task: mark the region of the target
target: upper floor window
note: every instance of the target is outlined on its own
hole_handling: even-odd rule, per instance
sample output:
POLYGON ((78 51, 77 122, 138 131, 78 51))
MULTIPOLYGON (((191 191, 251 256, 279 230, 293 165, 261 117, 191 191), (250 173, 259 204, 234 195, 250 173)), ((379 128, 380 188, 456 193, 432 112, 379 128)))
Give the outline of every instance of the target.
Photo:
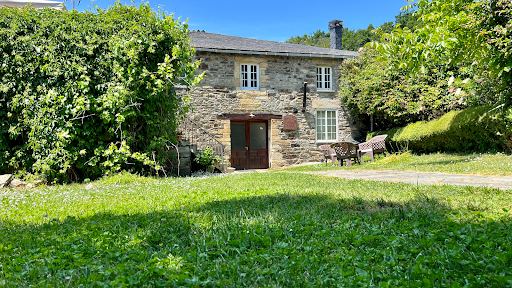
POLYGON ((259 90, 259 65, 255 64, 241 64, 240 72, 241 88, 243 90, 259 90))
POLYGON ((317 67, 317 90, 320 91, 332 91, 332 68, 330 67, 317 67))

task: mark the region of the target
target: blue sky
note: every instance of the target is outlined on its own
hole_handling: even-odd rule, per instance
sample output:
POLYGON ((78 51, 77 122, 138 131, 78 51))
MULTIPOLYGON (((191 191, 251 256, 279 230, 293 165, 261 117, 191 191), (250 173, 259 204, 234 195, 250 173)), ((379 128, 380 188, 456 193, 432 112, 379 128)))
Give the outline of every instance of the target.
MULTIPOLYGON (((337 19, 344 21, 344 26, 353 29, 365 28, 371 23, 376 27, 386 22, 395 20, 394 16, 400 12, 400 8, 408 4, 405 0, 377 0, 355 1, 342 0, 334 1, 259 1, 251 0, 245 1, 241 0, 237 1, 163 0, 149 0, 151 7, 155 9, 161 6, 163 10, 173 14, 177 17, 181 16, 182 21, 189 20, 189 29, 194 30, 204 30, 208 32, 228 35, 283 42, 293 36, 307 34, 320 30, 327 31, 327 23, 332 20, 337 19)), ((82 0, 81 4, 75 8, 79 10, 85 10, 94 5, 104 8, 114 4, 115 0, 96 0, 93 5, 89 0, 82 0)), ((68 9, 72 9, 72 2, 68 0, 66 4, 68 9)), ((121 1, 121 3, 131 3, 128 1, 121 1)), ((141 4, 139 0, 135 4, 141 4)))

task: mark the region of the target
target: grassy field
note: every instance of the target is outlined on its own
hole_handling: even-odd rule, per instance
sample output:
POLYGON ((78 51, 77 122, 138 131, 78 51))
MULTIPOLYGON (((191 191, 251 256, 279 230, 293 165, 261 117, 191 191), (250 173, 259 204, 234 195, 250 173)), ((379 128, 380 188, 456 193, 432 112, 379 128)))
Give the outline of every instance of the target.
POLYGON ((118 287, 123 286, 158 287, 352 287, 357 286, 406 287, 503 287, 512 286, 512 223, 511 219, 512 199, 510 191, 481 188, 446 186, 418 186, 406 184, 359 181, 283 172, 276 172, 231 175, 208 178, 166 179, 152 179, 121 175, 94 183, 96 189, 86 190, 83 185, 57 186, 21 191, 0 190, 0 287, 118 287))
POLYGON ((365 169, 372 170, 403 170, 426 172, 439 172, 455 174, 473 174, 503 176, 512 176, 512 156, 500 153, 496 154, 456 154, 438 153, 423 155, 415 155, 407 152, 399 154, 390 154, 386 157, 376 158, 376 162, 370 162, 370 157, 365 157, 366 162, 361 165, 356 164, 351 167, 343 166, 344 167, 331 166, 329 160, 329 165, 322 164, 298 167, 286 169, 288 171, 316 171, 346 169, 353 170, 361 170, 365 169))

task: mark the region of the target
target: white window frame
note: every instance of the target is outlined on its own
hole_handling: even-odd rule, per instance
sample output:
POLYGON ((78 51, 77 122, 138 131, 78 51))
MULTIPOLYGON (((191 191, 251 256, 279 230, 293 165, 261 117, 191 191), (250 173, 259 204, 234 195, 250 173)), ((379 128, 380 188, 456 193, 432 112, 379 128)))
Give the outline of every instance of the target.
POLYGON ((315 134, 316 142, 319 143, 331 143, 338 142, 338 110, 334 109, 317 109, 315 113, 315 134), (328 113, 326 112, 334 112, 335 114, 335 138, 333 139, 328 139, 328 135, 329 136, 327 127, 328 127, 327 121, 328 113), (324 133, 325 139, 319 139, 320 133, 318 128, 321 120, 325 120, 324 133), (317 112, 325 112, 325 118, 323 119, 319 119, 319 113, 317 112))
POLYGON ((241 65, 240 63, 240 86, 241 90, 259 90, 259 64, 246 64, 242 63, 241 65), (251 78, 251 76, 255 76, 257 78, 255 79, 251 78), (253 81, 256 80, 255 87, 253 81), (247 84, 243 82, 247 80, 247 84), (244 71, 244 67, 245 65, 246 69, 244 71), (253 68, 255 68, 255 71, 253 71, 253 68))
POLYGON ((332 67, 324 66, 317 66, 317 91, 333 91, 333 80, 332 82, 333 75, 333 71, 332 67), (325 79, 328 78, 327 80, 325 79))

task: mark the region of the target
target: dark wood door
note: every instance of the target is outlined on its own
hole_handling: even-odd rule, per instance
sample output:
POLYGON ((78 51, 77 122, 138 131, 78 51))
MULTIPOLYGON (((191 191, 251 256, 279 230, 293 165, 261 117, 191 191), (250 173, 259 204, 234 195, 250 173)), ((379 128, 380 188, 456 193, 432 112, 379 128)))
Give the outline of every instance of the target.
POLYGON ((267 121, 231 121, 231 166, 237 169, 265 169, 269 167, 268 154, 268 125, 267 121))
POLYGON ((246 137, 247 123, 239 122, 231 122, 231 167, 238 169, 246 169, 248 166, 248 147, 246 143, 246 137))

